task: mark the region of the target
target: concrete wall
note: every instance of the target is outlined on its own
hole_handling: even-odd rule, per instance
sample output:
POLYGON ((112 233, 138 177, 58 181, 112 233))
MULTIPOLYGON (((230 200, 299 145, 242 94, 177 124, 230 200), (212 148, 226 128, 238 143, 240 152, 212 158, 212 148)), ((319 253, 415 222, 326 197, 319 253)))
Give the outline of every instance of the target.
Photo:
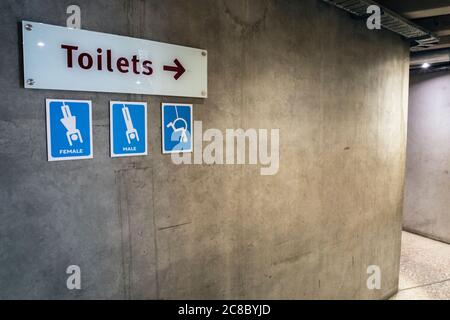
POLYGON ((450 215, 449 211, 450 205, 450 120, 450 72, 440 72, 412 76, 411 80, 408 131, 407 164, 404 205, 404 229, 450 243, 450 215))
POLYGON ((348 14, 315 0, 196 1, 192 0, 138 1, 76 1, 82 7, 82 25, 85 29, 144 38, 207 49, 209 68, 209 91, 207 100, 112 94, 24 90, 22 80, 18 22, 23 19, 65 25, 65 8, 74 1, 27 1, 7 0, 1 2, 0 91, 0 202, 0 298, 384 298, 397 290, 406 134, 408 71, 408 46, 396 35, 383 31, 368 31, 363 22, 350 19, 348 14), (259 166, 215 165, 175 166, 169 157, 160 153, 160 105, 162 101, 193 102, 195 119, 203 121, 203 128, 280 128, 280 169, 276 176, 260 176, 259 166), (49 163, 46 159, 45 98, 92 99, 93 105, 95 159, 49 163), (113 159, 109 158, 109 120, 108 103, 110 99, 145 100, 149 105, 149 157, 113 159), (82 291, 67 291, 65 269, 72 264, 80 265, 82 272, 82 291), (382 290, 367 290, 367 265, 380 265, 382 272, 382 290))

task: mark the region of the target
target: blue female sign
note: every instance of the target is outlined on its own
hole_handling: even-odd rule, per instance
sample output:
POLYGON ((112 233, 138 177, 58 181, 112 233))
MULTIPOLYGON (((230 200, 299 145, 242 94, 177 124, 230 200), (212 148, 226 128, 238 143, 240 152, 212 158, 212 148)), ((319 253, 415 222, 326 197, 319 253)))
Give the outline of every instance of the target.
POLYGON ((91 101, 81 100, 46 99, 47 136, 48 161, 72 160, 93 158, 92 131, 92 106, 91 101))

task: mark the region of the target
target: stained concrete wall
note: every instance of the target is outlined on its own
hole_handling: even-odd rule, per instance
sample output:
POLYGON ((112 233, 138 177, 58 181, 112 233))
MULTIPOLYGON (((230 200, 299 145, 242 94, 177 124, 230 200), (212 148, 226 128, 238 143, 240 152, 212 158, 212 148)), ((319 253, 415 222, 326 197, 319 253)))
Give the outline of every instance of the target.
POLYGON ((82 7, 82 25, 85 29, 144 38, 207 49, 209 68, 208 100, 135 95, 23 90, 18 25, 22 19, 65 25, 65 8, 73 1, 27 1, 7 0, 1 2, 0 151, 1 168, 0 183, 0 298, 380 298, 387 297, 396 290, 398 278, 406 131, 408 73, 408 46, 397 36, 384 31, 368 31, 363 22, 350 19, 348 14, 315 0, 196 1, 192 0, 137 1, 76 1, 82 7), (175 166, 169 157, 160 153, 160 105, 162 101, 193 102, 195 119, 203 121, 203 128, 280 128, 280 169, 276 176, 260 176, 259 166, 207 165, 175 166), (91 160, 55 162, 46 162, 45 98, 92 99, 93 105, 95 159, 91 160), (137 158, 109 158, 109 99, 148 101, 150 156, 137 158), (65 269, 72 264, 81 266, 83 290, 67 291, 65 269), (382 272, 382 290, 367 290, 367 265, 379 265, 382 272))
POLYGON ((450 72, 439 72, 412 76, 411 80, 408 128, 407 163, 404 205, 404 229, 450 243, 450 163, 450 76, 450 72))

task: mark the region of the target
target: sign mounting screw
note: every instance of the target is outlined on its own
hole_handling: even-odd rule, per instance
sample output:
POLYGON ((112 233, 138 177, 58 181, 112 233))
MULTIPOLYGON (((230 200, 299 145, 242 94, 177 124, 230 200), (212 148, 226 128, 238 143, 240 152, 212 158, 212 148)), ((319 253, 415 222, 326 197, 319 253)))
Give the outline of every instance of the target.
POLYGON ((201 94, 202 96, 206 96, 206 91, 202 91, 201 94))
POLYGON ((25 28, 27 31, 31 31, 33 27, 31 24, 27 24, 26 23, 25 28))
POLYGON ((34 79, 27 79, 26 83, 28 83, 26 84, 31 86, 35 84, 35 83, 34 79))
POLYGON ((206 56, 206 51, 202 51, 201 55, 202 53, 202 56, 206 56))

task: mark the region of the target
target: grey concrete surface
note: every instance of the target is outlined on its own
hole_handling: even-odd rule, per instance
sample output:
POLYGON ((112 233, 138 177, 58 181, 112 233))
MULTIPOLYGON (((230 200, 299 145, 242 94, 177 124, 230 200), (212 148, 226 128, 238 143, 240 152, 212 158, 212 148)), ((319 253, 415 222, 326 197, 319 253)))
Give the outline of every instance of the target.
POLYGON ((409 48, 399 37, 386 31, 369 31, 361 21, 353 20, 346 13, 315 0, 253 0, 77 1, 82 10, 83 29, 131 36, 208 49, 208 93, 207 100, 112 94, 26 90, 22 86, 21 55, 18 23, 23 19, 61 25, 65 24, 65 8, 73 1, 39 0, 6 0, 0 2, 0 55, 0 169, 0 298, 112 299, 227 298, 300 299, 304 298, 379 299, 389 296, 397 290, 400 253, 401 219, 405 160, 409 48), (177 101, 194 103, 195 120, 202 120, 204 128, 280 128, 280 169, 276 176, 261 176, 257 165, 207 165, 175 166, 168 156, 161 154, 160 103, 164 102, 177 101), (45 98, 91 99, 93 103, 94 160, 46 162, 45 98), (109 158, 109 99, 147 101, 149 108, 149 156, 137 158, 109 158), (66 287, 66 267, 72 264, 80 265, 82 274, 81 290, 69 291, 66 287), (366 268, 374 264, 380 266, 383 276, 381 290, 368 290, 366 268))
POLYGON ((404 205, 404 229, 432 238, 450 243, 450 199, 449 195, 450 189, 450 101, 449 97, 450 87, 450 72, 440 72, 412 76, 411 78, 408 130, 407 157, 404 205))
POLYGON ((433 240, 407 232, 403 232, 402 241, 399 286, 399 292, 391 298, 394 300, 450 300, 450 245, 445 243, 433 240))

